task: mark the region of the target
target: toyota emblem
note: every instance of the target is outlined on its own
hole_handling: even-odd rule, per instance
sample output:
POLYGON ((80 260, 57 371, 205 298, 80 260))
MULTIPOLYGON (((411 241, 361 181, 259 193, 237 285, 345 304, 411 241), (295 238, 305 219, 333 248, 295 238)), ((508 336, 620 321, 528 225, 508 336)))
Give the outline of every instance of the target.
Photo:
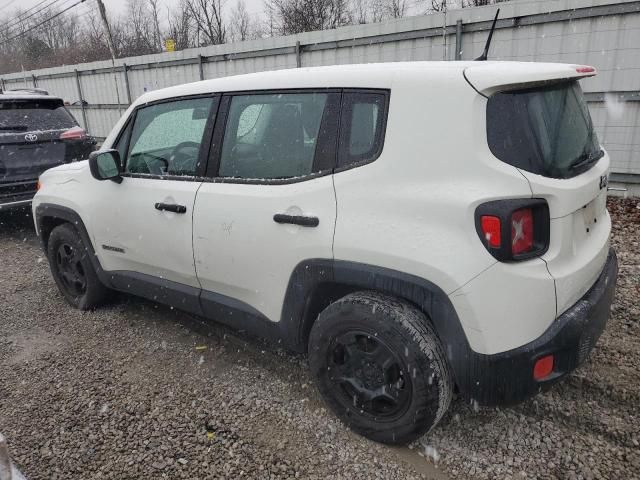
POLYGON ((39 137, 35 134, 31 133, 25 135, 25 140, 29 142, 35 142, 38 138, 39 137))

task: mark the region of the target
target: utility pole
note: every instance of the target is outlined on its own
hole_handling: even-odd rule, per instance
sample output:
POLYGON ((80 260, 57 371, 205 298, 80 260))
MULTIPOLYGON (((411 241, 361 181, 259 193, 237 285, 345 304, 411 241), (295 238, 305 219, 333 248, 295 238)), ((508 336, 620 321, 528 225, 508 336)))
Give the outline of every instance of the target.
POLYGON ((98 7, 105 31, 108 45, 112 59, 113 65, 115 66, 116 53, 114 47, 113 40, 106 13, 106 10, 102 0, 97 0, 98 7))
POLYGON ((120 101, 119 90, 117 79, 117 75, 115 71, 115 66, 116 54, 112 36, 107 17, 105 7, 102 0, 97 0, 98 7, 99 11, 103 24, 106 36, 107 42, 110 52, 112 60, 112 64, 114 68, 114 80, 116 95, 118 106, 118 110, 120 114, 122 113, 120 101))
MULTIPOLYGON (((447 40, 446 36, 447 28, 447 4, 446 0, 443 0, 442 6, 443 8, 443 43, 443 61, 447 61, 447 44, 446 40, 447 40)), ((98 0, 99 2, 102 0, 98 0)))

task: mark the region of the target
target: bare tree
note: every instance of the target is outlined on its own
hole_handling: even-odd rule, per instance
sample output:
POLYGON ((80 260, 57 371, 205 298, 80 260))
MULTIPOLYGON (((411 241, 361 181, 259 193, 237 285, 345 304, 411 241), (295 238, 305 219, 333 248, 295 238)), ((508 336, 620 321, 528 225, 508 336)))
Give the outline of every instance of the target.
MULTIPOLYGON (((143 0, 127 0, 127 6, 126 15, 123 20, 123 24, 125 36, 121 45, 121 49, 120 54, 125 56, 142 55, 152 53, 156 53, 161 50, 154 40, 155 35, 153 22, 151 14, 148 4, 143 0)), ((110 23, 114 26, 114 21, 110 23)))
POLYGON ((149 0, 149 3, 151 11, 154 30, 155 43, 161 51, 163 48, 163 42, 160 25, 159 19, 158 0, 149 0))
POLYGON ((265 7, 268 13, 274 20, 276 33, 285 35, 317 30, 331 29, 352 23, 352 15, 346 0, 267 0, 265 7))
POLYGON ((231 37, 232 41, 244 41, 250 39, 252 32, 251 33, 252 24, 251 19, 245 5, 244 0, 238 0, 236 6, 231 13, 230 28, 231 37))
POLYGON ((205 39, 203 44, 220 44, 225 43, 227 34, 227 28, 223 16, 223 0, 186 0, 186 4, 189 12, 196 26, 197 32, 203 34, 205 39))
POLYGON ((189 9, 186 0, 181 0, 178 6, 172 10, 167 9, 168 33, 168 37, 174 40, 177 50, 180 50, 193 47, 196 45, 195 40, 195 28, 191 19, 189 9))

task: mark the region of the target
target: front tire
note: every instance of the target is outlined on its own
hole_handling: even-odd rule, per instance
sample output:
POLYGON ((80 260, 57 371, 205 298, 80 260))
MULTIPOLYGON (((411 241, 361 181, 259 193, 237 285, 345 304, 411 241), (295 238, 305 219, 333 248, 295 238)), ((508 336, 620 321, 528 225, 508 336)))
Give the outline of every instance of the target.
POLYGON ((47 254, 52 275, 60 291, 70 305, 81 310, 91 310, 103 304, 111 291, 100 282, 89 256, 90 254, 81 239, 76 229, 70 224, 62 224, 53 229, 48 239, 47 254))
POLYGON ((447 410, 452 397, 453 385, 450 372, 443 349, 426 316, 412 305, 398 299, 373 292, 358 292, 349 295, 328 306, 319 316, 312 328, 309 340, 309 361, 312 374, 323 398, 341 420, 354 431, 374 441, 390 444, 403 444, 415 440, 435 426, 447 410))

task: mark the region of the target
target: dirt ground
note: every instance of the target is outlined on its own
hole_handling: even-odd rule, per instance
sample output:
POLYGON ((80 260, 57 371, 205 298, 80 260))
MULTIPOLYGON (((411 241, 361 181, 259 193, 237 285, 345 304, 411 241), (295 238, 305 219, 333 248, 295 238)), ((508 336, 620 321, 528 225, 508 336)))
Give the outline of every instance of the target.
POLYGON ((146 301, 122 295, 109 306, 95 312, 80 312, 69 307, 58 293, 36 239, 28 212, 0 213, 0 431, 8 437, 15 462, 29 479, 284 478, 379 478, 476 479, 493 478, 640 479, 640 202, 613 200, 609 203, 614 220, 612 241, 619 254, 620 277, 611 319, 593 354, 583 366, 551 390, 513 408, 474 408, 457 399, 438 428, 412 446, 391 448, 373 443, 348 432, 324 407, 308 375, 305 359, 282 351, 222 327, 146 301))

